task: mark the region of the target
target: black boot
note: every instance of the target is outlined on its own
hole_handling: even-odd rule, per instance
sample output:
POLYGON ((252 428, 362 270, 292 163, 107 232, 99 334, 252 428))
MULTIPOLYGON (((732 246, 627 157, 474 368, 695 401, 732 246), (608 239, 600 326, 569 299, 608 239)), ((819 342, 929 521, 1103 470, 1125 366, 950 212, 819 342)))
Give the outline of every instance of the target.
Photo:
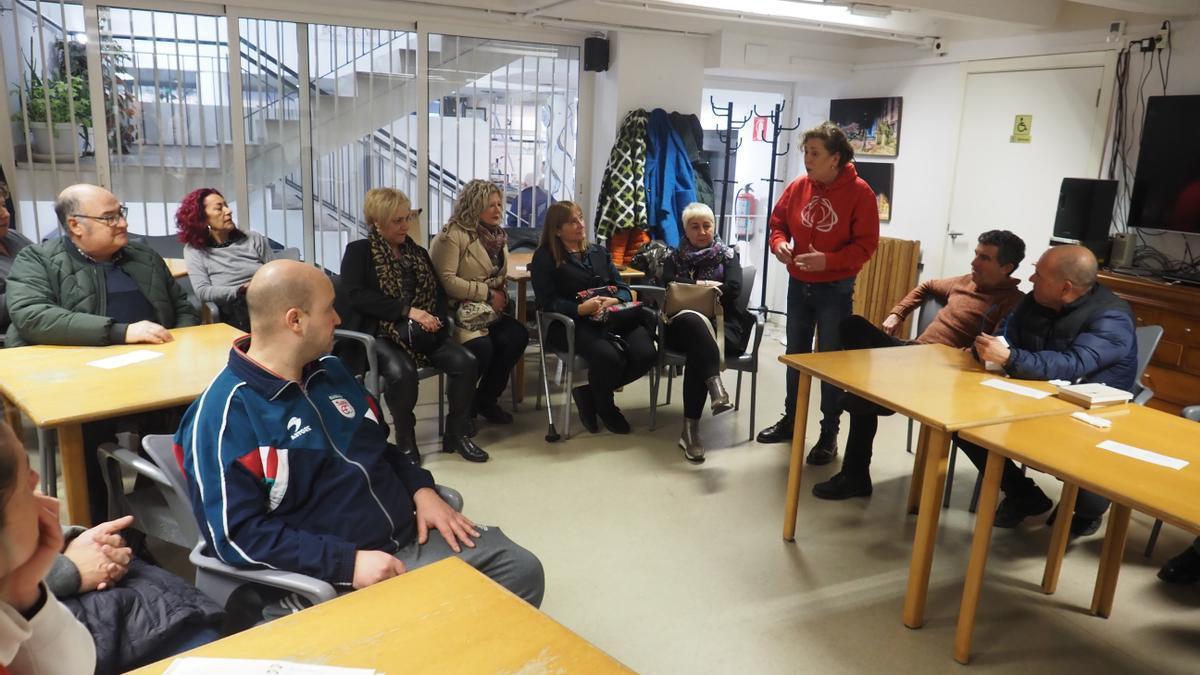
POLYGON ((584 386, 576 387, 572 390, 572 397, 579 415, 580 420, 583 426, 591 433, 598 433, 599 428, 594 397, 589 384, 584 386))
POLYGON ((476 404, 476 413, 492 424, 499 424, 503 425, 512 424, 514 420, 513 416, 502 408, 496 401, 491 401, 490 403, 476 404))
POLYGON ((415 437, 415 430, 410 428, 406 431, 398 430, 397 435, 398 442, 397 447, 401 453, 415 465, 419 467, 422 463, 422 459, 415 437))
POLYGON ((792 416, 785 414, 778 422, 761 431, 757 436, 756 440, 760 443, 769 444, 787 442, 791 441, 793 434, 794 420, 792 416))
POLYGON ((1200 580, 1200 554, 1193 545, 1188 548, 1165 563, 1158 573, 1158 577, 1165 582, 1177 584, 1194 584, 1200 580))
POLYGON ((837 436, 836 432, 821 431, 818 441, 813 447, 807 457, 806 462, 811 465, 823 465, 828 464, 833 461, 837 454, 837 436))
POLYGON ((489 455, 470 438, 464 435, 456 436, 447 435, 443 440, 442 448, 442 452, 447 453, 454 453, 456 452, 468 461, 481 463, 489 460, 489 455))

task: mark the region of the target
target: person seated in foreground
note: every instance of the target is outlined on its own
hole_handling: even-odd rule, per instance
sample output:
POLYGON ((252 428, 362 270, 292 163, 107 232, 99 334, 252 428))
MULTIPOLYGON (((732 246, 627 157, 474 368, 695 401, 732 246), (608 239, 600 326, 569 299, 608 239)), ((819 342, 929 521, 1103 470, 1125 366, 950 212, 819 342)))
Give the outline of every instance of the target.
MULTIPOLYGON (((981 361, 1002 364, 1005 375, 1022 379, 1101 383, 1130 392, 1134 389, 1137 369, 1137 345, 1133 312, 1128 303, 1097 282, 1098 266, 1095 256, 1083 246, 1059 246, 1050 248, 1041 256, 1032 275, 1033 291, 1019 303, 1000 330, 1008 345, 997 336, 984 334, 975 339, 974 350, 981 361)), ((1014 528, 1025 518, 1046 512, 1052 505, 1050 498, 1010 460, 1005 461, 1001 489, 1005 495, 995 514, 995 527, 1014 528)), ((1080 488, 1070 531, 1079 537, 1094 533, 1099 527, 1109 500, 1080 488)), ((988 452, 979 446, 960 440, 958 444, 982 472, 988 452)))
POLYGON ((43 580, 64 545, 59 518, 59 501, 37 492, 38 473, 29 466, 28 456, 10 426, 0 420, 0 544, 4 553, 0 557, 0 672, 16 675, 69 675, 90 672, 95 662, 95 647, 87 630, 50 592, 43 580))
MULTIPOLYGON (((228 364, 186 413, 174 441, 188 482, 192 505, 211 554, 236 567, 267 567, 319 577, 341 591, 359 589, 430 563, 456 555, 536 607, 541 604, 545 577, 539 560, 495 527, 479 526, 440 499, 431 474, 410 461, 388 440, 388 429, 377 404, 336 357, 329 355, 339 318, 334 308, 334 287, 322 271, 299 262, 278 259, 263 266, 252 279, 246 294, 253 332, 233 343, 228 364)), ((264 619, 290 613, 294 597, 264 608, 264 619)))
MULTIPOLYGON (((908 293, 889 313, 880 330, 860 315, 853 315, 842 321, 841 330, 843 349, 881 348, 909 344, 942 344, 957 348, 968 348, 982 331, 991 333, 1025 295, 1017 288, 1019 281, 1011 276, 1025 255, 1025 244, 1017 235, 1005 230, 992 230, 980 234, 969 274, 941 279, 927 280, 908 293), (928 298, 935 298, 943 305, 932 322, 915 340, 907 341, 896 337, 905 319, 928 298)), ((878 417, 895 413, 853 394, 845 393, 842 400, 843 409, 849 413, 850 423, 847 444, 841 470, 827 481, 814 485, 812 492, 817 498, 835 500, 871 495, 873 490, 869 470, 874 439, 878 426, 878 417)))

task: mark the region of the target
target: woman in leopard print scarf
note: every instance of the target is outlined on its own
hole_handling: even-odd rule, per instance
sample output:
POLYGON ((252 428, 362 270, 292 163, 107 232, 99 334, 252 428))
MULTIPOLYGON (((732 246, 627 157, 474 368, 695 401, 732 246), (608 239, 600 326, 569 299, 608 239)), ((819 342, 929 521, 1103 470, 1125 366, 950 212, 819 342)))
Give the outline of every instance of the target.
POLYGON ((470 413, 477 375, 475 357, 451 337, 445 294, 437 280, 429 253, 410 236, 419 216, 404 193, 390 188, 378 188, 368 191, 364 205, 365 216, 372 229, 367 239, 349 243, 342 261, 342 285, 358 321, 346 319, 347 325, 375 335, 380 368, 386 388, 383 396, 393 416, 401 449, 412 457, 419 457, 415 437, 415 406, 418 395, 418 369, 429 364, 446 373, 449 406, 442 452, 457 452, 469 461, 484 462, 489 456, 471 440, 470 413))

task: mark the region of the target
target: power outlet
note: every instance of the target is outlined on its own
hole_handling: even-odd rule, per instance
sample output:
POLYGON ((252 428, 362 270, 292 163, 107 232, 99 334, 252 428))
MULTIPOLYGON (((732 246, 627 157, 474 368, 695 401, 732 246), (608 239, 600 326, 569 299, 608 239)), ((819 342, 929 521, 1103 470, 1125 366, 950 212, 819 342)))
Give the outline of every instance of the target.
POLYGON ((1155 49, 1160 50, 1170 47, 1170 29, 1166 27, 1161 27, 1155 39, 1155 49))

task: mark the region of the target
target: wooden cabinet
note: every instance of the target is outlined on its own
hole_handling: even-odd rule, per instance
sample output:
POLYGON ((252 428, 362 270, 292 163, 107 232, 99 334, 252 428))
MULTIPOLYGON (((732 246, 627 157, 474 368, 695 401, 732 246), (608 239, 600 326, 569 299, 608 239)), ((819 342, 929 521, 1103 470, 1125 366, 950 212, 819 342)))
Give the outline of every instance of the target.
POLYGON ((1181 407, 1200 403, 1200 288, 1165 283, 1149 279, 1106 273, 1101 273, 1100 282, 1130 303, 1133 308, 1138 326, 1159 325, 1164 328, 1164 334, 1142 379, 1143 384, 1156 393, 1148 405, 1177 414, 1181 407))

